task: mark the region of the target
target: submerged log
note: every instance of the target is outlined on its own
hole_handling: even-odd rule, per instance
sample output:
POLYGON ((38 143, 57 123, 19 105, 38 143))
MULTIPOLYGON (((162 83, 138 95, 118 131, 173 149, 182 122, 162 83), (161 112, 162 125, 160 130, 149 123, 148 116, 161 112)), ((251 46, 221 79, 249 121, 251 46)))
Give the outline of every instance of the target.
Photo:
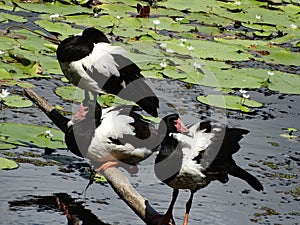
MULTIPOLYGON (((150 205, 147 199, 146 199, 139 193, 136 190, 131 184, 127 178, 118 168, 114 167, 106 168, 102 173, 112 188, 118 195, 146 224, 151 225, 157 225, 158 223, 157 219, 160 214, 150 205)), ((49 103, 42 97, 30 89, 24 89, 26 96, 32 101, 52 120, 55 125, 65 133, 66 131, 65 117, 49 103)))

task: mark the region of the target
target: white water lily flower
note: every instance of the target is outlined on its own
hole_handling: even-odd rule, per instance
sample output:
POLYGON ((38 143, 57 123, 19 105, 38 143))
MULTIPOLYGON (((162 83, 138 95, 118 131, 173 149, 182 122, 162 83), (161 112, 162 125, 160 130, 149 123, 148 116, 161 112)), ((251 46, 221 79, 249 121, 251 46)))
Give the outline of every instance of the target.
POLYGON ((176 51, 172 50, 174 49, 168 48, 166 50, 167 53, 174 53, 176 51))
POLYGON ((2 89, 0 94, 0 98, 4 98, 8 96, 8 95, 11 93, 6 90, 6 89, 2 89))
POLYGON ((167 63, 165 62, 161 62, 160 65, 161 67, 165 68, 167 65, 167 63))
POLYGON ((167 46, 167 44, 165 43, 161 43, 160 46, 162 48, 166 48, 167 46))
POLYGON ((120 16, 115 17, 119 20, 123 17, 120 16))
POLYGON ((239 1, 235 1, 234 4, 237 5, 241 5, 241 2, 239 1))
POLYGON ((49 16, 50 19, 54 19, 60 17, 60 15, 58 14, 53 14, 49 16))
POLYGON ((243 94, 242 97, 246 99, 247 99, 251 96, 248 94, 243 94))
POLYGON ((160 20, 153 20, 153 24, 155 25, 159 25, 161 23, 160 20))
POLYGON ((177 21, 181 21, 185 18, 179 17, 174 19, 177 21))
POLYGON ((241 89, 238 91, 242 94, 246 94, 248 92, 246 90, 242 89, 241 89))
POLYGON ((196 62, 195 61, 193 65, 196 70, 201 68, 201 64, 200 64, 196 62))
POLYGON ((297 29, 297 25, 296 24, 292 24, 291 23, 290 28, 295 29, 297 29))
POLYGON ((259 15, 257 15, 255 16, 257 20, 260 20, 261 18, 261 16, 259 15))
POLYGON ((53 133, 52 135, 51 130, 46 130, 45 133, 46 137, 48 137, 52 138, 53 137, 53 133))
POLYGON ((184 43, 187 42, 187 39, 183 38, 179 40, 182 40, 180 41, 184 43))
POLYGON ((269 76, 273 76, 274 74, 274 72, 273 71, 269 71, 267 72, 269 76))
POLYGON ((194 47, 193 46, 189 46, 186 48, 190 51, 194 50, 194 47))
POLYGON ((182 42, 179 44, 177 44, 181 47, 184 47, 184 43, 182 42))

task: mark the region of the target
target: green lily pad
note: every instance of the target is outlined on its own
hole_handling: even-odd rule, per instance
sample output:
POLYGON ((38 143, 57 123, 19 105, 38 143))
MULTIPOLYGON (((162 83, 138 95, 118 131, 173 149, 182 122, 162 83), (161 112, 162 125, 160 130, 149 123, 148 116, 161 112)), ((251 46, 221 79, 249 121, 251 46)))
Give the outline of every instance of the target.
POLYGON ((56 1, 52 4, 51 2, 47 2, 42 4, 33 3, 27 4, 29 3, 23 3, 14 1, 14 3, 22 9, 28 10, 33 12, 42 13, 55 14, 64 15, 68 15, 84 13, 92 13, 92 10, 83 7, 79 7, 75 5, 69 5, 63 4, 58 1, 56 1))
POLYGON ((84 91, 81 89, 75 86, 60 86, 55 89, 55 93, 59 96, 64 100, 78 102, 82 102, 84 99, 84 91))
POLYGON ((213 8, 219 5, 217 1, 202 1, 200 5, 198 1, 189 0, 185 0, 184 2, 181 0, 174 0, 170 1, 164 1, 158 2, 158 5, 163 6, 167 8, 171 8, 176 9, 181 11, 186 10, 193 12, 206 11, 211 11, 212 9, 213 8))
POLYGON ((4 100, 4 104, 7 106, 12 107, 18 107, 22 108, 24 107, 28 107, 32 106, 32 102, 29 100, 21 96, 17 95, 11 95, 7 96, 4 100))
POLYGON ((28 146, 32 146, 42 148, 65 148, 64 139, 64 133, 59 130, 47 127, 27 124, 23 124, 10 122, 4 122, 0 124, 0 142, 7 143, 15 145, 28 146), (47 133, 50 132, 51 136, 47 133))
MULTIPOLYGON (((15 80, 3 79, 5 80, 0 80, 2 82, 0 83, 6 86, 16 86, 14 85, 24 88, 30 88, 34 86, 33 84, 25 81, 19 81, 15 80)), ((2 77, 1 75, 1 71, 0 73, 0 77, 2 77)))
POLYGON ((35 22, 36 24, 50 32, 58 33, 61 34, 61 38, 63 38, 63 39, 71 35, 77 34, 83 32, 81 31, 83 30, 74 28, 70 25, 65 23, 49 21, 50 20, 39 20, 35 22))
POLYGON ((13 149, 17 147, 18 146, 16 146, 12 144, 0 142, 0 150, 11 149, 13 149))
POLYGON ((198 96, 196 99, 202 103, 212 106, 220 108, 224 108, 227 109, 240 111, 245 112, 249 112, 253 111, 249 108, 256 108, 263 107, 263 104, 256 101, 247 99, 243 99, 243 98, 238 96, 224 95, 209 95, 205 96, 198 96))
POLYGON ((23 18, 25 17, 10 14, 6 13, 4 13, 2 12, 0 16, 0 21, 7 21, 9 20, 21 23, 23 23, 27 22, 27 19, 23 18))
MULTIPOLYGON (((61 86, 57 88, 56 87, 55 93, 63 99, 67 101, 76 102, 78 103, 83 101, 84 99, 84 91, 81 89, 75 86, 61 86)), ((133 103, 129 101, 122 99, 114 95, 109 94, 105 94, 98 97, 98 103, 103 106, 108 106, 108 107, 112 106, 116 104, 128 104, 132 105, 133 103)))
POLYGON ((102 183, 107 182, 106 178, 104 176, 97 173, 96 173, 94 177, 94 181, 98 183, 102 183))
POLYGON ((295 132, 299 131, 295 128, 292 128, 290 127, 285 129, 289 132, 295 132))
POLYGON ((12 160, 4 158, 0 156, 0 170, 6 170, 15 169, 19 167, 19 165, 15 162, 12 160))
POLYGON ((300 76, 298 75, 286 73, 284 73, 276 71, 274 75, 269 78, 270 82, 269 84, 268 82, 268 87, 269 89, 274 91, 278 91, 282 93, 289 94, 300 94, 300 76))
MULTIPOLYGON (((119 20, 113 16, 111 15, 104 15, 98 18, 93 16, 94 15, 74 15, 70 16, 67 16, 66 19, 68 22, 75 23, 78 25, 89 27, 95 27, 99 29, 104 32, 106 31, 105 27, 110 27, 114 25, 119 23, 119 20)), ((81 33, 79 32, 81 31, 77 32, 77 33, 81 33)), ((77 34, 76 33, 72 33, 75 34, 77 34)))
POLYGON ((98 7, 99 8, 101 9, 101 13, 107 14, 115 16, 120 16, 124 17, 125 15, 127 18, 128 14, 129 13, 133 13, 137 14, 137 13, 136 9, 133 8, 126 4, 121 4, 115 3, 113 4, 103 4, 98 7))

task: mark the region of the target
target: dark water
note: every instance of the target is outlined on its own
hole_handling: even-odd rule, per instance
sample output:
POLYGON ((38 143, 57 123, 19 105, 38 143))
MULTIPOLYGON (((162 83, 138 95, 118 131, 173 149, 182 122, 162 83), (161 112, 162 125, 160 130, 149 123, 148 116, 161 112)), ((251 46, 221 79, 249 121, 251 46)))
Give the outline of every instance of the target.
MULTIPOLYGON (((292 191, 299 186, 299 163, 300 157, 299 140, 291 140, 279 136, 285 132, 282 128, 293 127, 299 129, 300 96, 295 96, 275 94, 254 91, 249 93, 252 98, 264 103, 265 107, 259 110, 258 114, 248 115, 232 112, 226 116, 228 125, 250 130, 249 134, 241 141, 241 149, 235 156, 236 163, 247 169, 261 181, 265 189, 261 194, 253 190, 243 181, 232 177, 226 185, 214 182, 206 188, 198 191, 195 196, 189 222, 190 225, 207 224, 254 224, 253 220, 258 224, 300 224, 299 196, 292 195, 292 191)), ((39 167, 26 163, 21 163, 19 169, 7 171, 0 171, 0 224, 69 224, 86 224, 113 224, 132 225, 143 224, 141 220, 123 203, 108 185, 93 184, 87 191, 84 197, 82 193, 88 183, 87 174, 81 166, 85 162, 65 150, 59 150, 48 156, 44 156, 44 149, 21 147, 9 151, 18 152, 29 151, 41 154, 40 158, 58 160, 62 165, 39 167), (62 172, 61 167, 70 169, 69 173, 62 172)), ((206 93, 208 90, 197 87, 188 90, 182 82, 166 81, 152 81, 153 87, 160 95, 163 100, 161 107, 161 115, 177 110, 181 112, 183 119, 187 122, 195 122, 217 112, 207 111, 207 107, 200 104, 194 98, 201 93, 206 93), (172 103, 175 109, 164 102, 172 103)), ((138 175, 128 177, 140 193, 149 200, 156 210, 163 213, 167 209, 171 196, 172 190, 158 181, 154 176, 153 169, 154 155, 140 164, 138 175)), ((22 109, 4 109, 1 114, 2 118, 6 121, 10 121, 53 126, 50 120, 36 107, 22 109)), ((73 104, 60 101, 59 97, 54 94, 54 88, 62 84, 60 80, 33 80, 36 86, 35 91, 46 98, 53 105, 63 105, 66 110, 71 110, 73 104)), ((182 190, 176 204, 174 213, 177 224, 182 224, 184 215, 185 204, 189 196, 189 192, 182 190)))

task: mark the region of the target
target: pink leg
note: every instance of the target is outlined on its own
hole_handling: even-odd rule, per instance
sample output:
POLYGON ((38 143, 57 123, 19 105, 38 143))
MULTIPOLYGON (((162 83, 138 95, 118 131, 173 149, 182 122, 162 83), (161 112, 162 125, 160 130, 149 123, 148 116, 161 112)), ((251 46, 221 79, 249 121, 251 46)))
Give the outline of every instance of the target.
POLYGON ((109 161, 103 164, 95 171, 100 172, 103 170, 106 170, 107 168, 112 167, 119 165, 119 162, 115 161, 109 161))
POLYGON ((72 119, 73 122, 75 123, 81 121, 86 118, 86 114, 88 113, 88 107, 83 106, 83 104, 81 103, 76 113, 72 119))
POLYGON ((108 161, 103 164, 95 171, 100 172, 101 172, 101 171, 106 169, 110 167, 118 166, 124 168, 128 173, 132 174, 136 174, 138 171, 138 170, 137 166, 133 166, 123 163, 119 161, 108 161))

